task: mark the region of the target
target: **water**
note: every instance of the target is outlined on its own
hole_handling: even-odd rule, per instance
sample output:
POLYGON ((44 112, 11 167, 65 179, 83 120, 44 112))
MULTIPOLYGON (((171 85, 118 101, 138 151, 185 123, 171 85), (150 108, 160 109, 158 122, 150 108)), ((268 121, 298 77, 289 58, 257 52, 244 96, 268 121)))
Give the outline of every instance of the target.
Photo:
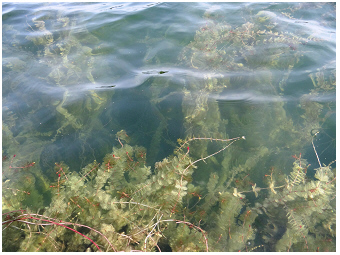
MULTIPOLYGON (((215 189, 215 199, 219 192, 231 192, 235 187, 244 194, 251 206, 270 198, 268 178, 271 173, 278 186, 285 184, 283 176, 291 174, 294 159, 292 155, 306 159, 310 165, 305 175, 312 180, 319 163, 313 148, 312 139, 321 164, 328 165, 335 160, 335 4, 325 3, 125 3, 3 3, 3 84, 2 89, 3 145, 3 192, 12 194, 17 189, 14 179, 35 177, 35 190, 46 193, 39 203, 32 198, 7 203, 3 210, 15 210, 24 205, 35 209, 48 206, 52 198, 44 188, 57 181, 59 173, 55 174, 55 162, 64 162, 73 171, 77 172, 93 161, 102 162, 106 154, 126 143, 146 147, 146 163, 155 175, 154 164, 171 155, 178 145, 178 139, 197 137, 224 139, 245 136, 246 140, 238 140, 225 150, 203 162, 198 162, 191 181, 204 198, 209 195, 208 180, 216 174, 220 180, 215 189), (263 187, 260 198, 256 198, 251 191, 255 182, 258 187, 263 187), (128 137, 115 135, 124 129, 128 137), (34 166, 21 168, 34 162, 34 166)), ((256 236, 249 236, 250 244, 241 249, 248 250, 257 246, 259 250, 277 250, 278 242, 288 227, 266 218, 264 224, 259 216, 252 224, 257 230, 256 236), (283 228, 265 240, 261 235, 269 229, 260 225, 280 225, 277 229, 283 228)), ((194 161, 214 153, 224 147, 220 144, 195 141, 190 143, 190 155, 194 161)), ((194 197, 187 203, 198 212, 200 204, 206 211, 209 205, 199 201, 195 206, 194 197)), ((225 236, 221 250, 232 249, 225 236)), ((204 224, 208 232, 212 224, 204 224)), ((206 223, 214 218, 202 218, 206 223)))

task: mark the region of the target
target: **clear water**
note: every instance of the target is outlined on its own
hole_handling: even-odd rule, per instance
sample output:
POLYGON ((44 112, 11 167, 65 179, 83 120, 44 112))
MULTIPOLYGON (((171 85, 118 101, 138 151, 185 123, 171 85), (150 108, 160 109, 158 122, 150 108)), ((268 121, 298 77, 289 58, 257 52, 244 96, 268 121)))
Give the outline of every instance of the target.
MULTIPOLYGON (((306 174, 311 179, 319 165, 312 143, 312 138, 321 163, 327 165, 335 160, 335 52, 336 47, 335 20, 335 4, 327 3, 125 3, 2 3, 2 115, 3 187, 23 171, 39 171, 50 180, 55 179, 54 163, 63 161, 76 173, 94 160, 101 162, 106 154, 112 152, 112 147, 121 148, 116 132, 125 130, 129 138, 129 144, 145 147, 147 151, 146 164, 153 167, 155 163, 171 155, 178 145, 177 140, 192 137, 231 138, 245 136, 246 140, 239 140, 206 164, 199 162, 192 178, 192 183, 204 190, 212 173, 222 176, 223 172, 241 165, 246 169, 226 181, 231 188, 236 187, 239 180, 248 180, 247 185, 238 190, 248 191, 255 182, 260 187, 266 187, 266 176, 275 170, 278 175, 289 175, 295 155, 301 154, 311 164, 306 174), (34 167, 22 168, 27 162, 35 162, 34 167), (254 163, 245 163, 253 157, 254 163)), ((195 142, 189 153, 194 160, 218 151, 221 145, 208 145, 204 150, 195 142)), ((247 193, 248 203, 255 204, 256 198, 247 193)), ((264 245, 256 239, 255 245, 264 245)))

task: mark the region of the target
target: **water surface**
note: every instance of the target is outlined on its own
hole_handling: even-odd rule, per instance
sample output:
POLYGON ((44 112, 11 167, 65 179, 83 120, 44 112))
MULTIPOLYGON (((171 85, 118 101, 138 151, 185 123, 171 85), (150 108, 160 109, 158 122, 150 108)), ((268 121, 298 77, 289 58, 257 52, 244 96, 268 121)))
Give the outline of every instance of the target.
MULTIPOLYGON (((55 163, 64 162, 73 171, 78 172, 93 161, 102 162, 105 155, 123 144, 143 146, 146 150, 146 163, 155 175, 155 163, 172 155, 180 140, 196 137, 222 139, 245 137, 215 156, 197 163, 198 168, 193 172, 191 181, 204 198, 209 192, 208 183, 215 174, 221 179, 214 193, 232 192, 235 187, 246 196, 250 207, 269 198, 268 177, 274 174, 278 185, 284 185, 284 177, 291 173, 294 160, 300 156, 310 164, 305 177, 315 181, 314 174, 320 163, 327 166, 335 160, 335 3, 117 3, 3 3, 2 49, 3 73, 2 96, 3 186, 7 192, 19 189, 15 184, 8 186, 9 182, 26 175, 35 176, 35 183, 30 188, 40 190, 56 181, 55 163), (261 198, 255 197, 251 191, 255 184, 263 188, 261 198), (116 133, 122 130, 126 132, 125 141, 116 133)), ((288 227, 280 225, 272 219, 263 220, 259 217, 252 224, 257 231, 242 250, 256 249, 270 251, 279 250, 278 243, 288 227), (277 232, 268 230, 270 224, 278 226, 277 232)), ((220 144, 195 141, 190 146, 190 155, 194 161, 214 153, 222 148, 220 144)), ((8 202, 3 209, 16 210, 21 206, 35 209, 50 205, 50 194, 39 201, 33 199, 8 202)), ((227 236, 215 250, 234 251, 227 236)), ((190 200, 187 205, 198 211, 197 205, 190 200)), ((296 250, 314 250, 310 244, 308 248, 295 247, 296 250)), ((243 215, 245 204, 237 217, 243 215)), ((206 223, 208 233, 212 226, 206 223)), ((194 223, 200 222, 196 216, 194 223)), ((202 203, 204 209, 209 205, 202 203)))

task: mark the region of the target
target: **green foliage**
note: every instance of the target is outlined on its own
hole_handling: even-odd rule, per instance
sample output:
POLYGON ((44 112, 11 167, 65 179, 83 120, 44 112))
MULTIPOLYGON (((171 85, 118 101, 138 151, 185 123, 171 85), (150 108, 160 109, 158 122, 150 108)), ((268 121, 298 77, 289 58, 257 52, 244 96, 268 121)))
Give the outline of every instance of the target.
MULTIPOLYGON (((8 222, 29 233, 20 244, 20 250, 27 251, 38 251, 59 250, 68 251, 85 250, 89 243, 89 239, 108 250, 123 250, 127 251, 135 249, 148 250, 153 250, 160 238, 166 234, 171 236, 168 243, 173 251, 206 251, 205 232, 188 221, 181 221, 177 220, 183 210, 189 214, 193 212, 182 205, 188 195, 188 184, 191 180, 195 165, 200 159, 193 162, 187 149, 179 148, 174 156, 157 163, 152 173, 150 168, 145 165, 146 155, 145 150, 141 147, 124 144, 120 149, 114 148, 111 154, 107 154, 101 164, 94 162, 89 164, 79 173, 73 172, 63 163, 56 163, 55 169, 56 173, 55 181, 49 186, 52 194, 51 203, 40 213, 33 213, 29 208, 21 215, 15 214, 9 211, 26 204, 19 201, 13 203, 13 197, 8 196, 8 200, 12 202, 12 207, 4 211, 8 222), (46 220, 52 223, 44 227, 44 236, 34 234, 46 220), (25 219, 35 219, 28 230, 23 223, 25 219), (180 234, 174 237, 170 226, 175 227, 175 231, 180 234), (61 227, 61 223, 71 226, 72 230, 61 227), (91 226, 85 231, 83 225, 91 226), (95 230, 103 232, 99 236, 95 230), (192 240, 201 240, 196 243, 192 240)), ((30 183, 29 187, 34 188, 34 183, 30 183)), ((214 184, 209 191, 214 192, 214 184)))
POLYGON ((196 33, 195 39, 187 46, 182 55, 181 59, 186 63, 196 69, 206 69, 215 71, 230 70, 234 71, 243 70, 263 69, 268 67, 273 68, 291 69, 299 60, 301 53, 293 51, 297 46, 305 43, 307 39, 288 33, 264 29, 262 25, 255 22, 248 22, 236 28, 232 28, 232 26, 223 22, 217 23, 212 19, 208 18, 205 26, 201 27, 196 33))
POLYGON ((66 128, 70 127, 76 130, 84 129, 84 124, 88 124, 91 130, 93 127, 87 117, 89 112, 94 116, 102 109, 108 98, 111 93, 100 93, 90 90, 87 97, 83 101, 73 102, 74 95, 71 91, 72 87, 79 84, 96 83, 93 72, 95 72, 94 67, 101 67, 104 62, 100 57, 101 52, 91 53, 94 49, 94 45, 98 45, 99 39, 91 34, 85 29, 81 32, 77 31, 77 25, 75 21, 58 13, 53 14, 53 11, 49 16, 42 19, 33 18, 31 24, 27 23, 29 28, 29 33, 25 38, 32 42, 38 49, 36 57, 39 59, 39 63, 41 75, 39 78, 47 81, 53 85, 61 88, 63 92, 62 100, 56 103, 56 111, 61 117, 61 124, 57 130, 54 139, 61 133, 65 132, 66 128))
MULTIPOLYGON (((315 180, 308 180, 306 176, 307 166, 307 162, 298 157, 294 163, 293 169, 288 178, 286 178, 286 184, 279 187, 274 187, 274 180, 271 179, 272 186, 270 184, 271 195, 265 199, 262 205, 258 204, 257 207, 261 209, 269 217, 270 221, 275 221, 275 216, 274 212, 276 207, 282 208, 286 212, 287 225, 287 229, 282 237, 275 245, 275 251, 305 251, 318 250, 320 246, 315 246, 315 242, 319 242, 322 239, 332 240, 334 235, 333 230, 336 224, 333 220, 335 216, 335 205, 332 201, 335 197, 335 182, 336 178, 333 173, 330 166, 326 166, 315 169, 315 180), (329 218, 329 221, 325 220, 326 214, 329 218)), ((329 249, 334 249, 330 245, 329 249)))
POLYGON ((173 224, 169 225, 165 233, 169 235, 170 237, 169 243, 172 250, 172 251, 181 252, 201 252, 206 251, 206 246, 205 248, 204 240, 201 233, 195 229, 185 224, 176 224, 176 225, 172 223, 173 224))
MULTIPOLYGON (((235 187, 230 181, 227 185, 220 181, 217 173, 211 173, 205 192, 190 184, 194 170, 198 171, 197 162, 205 160, 214 154, 194 161, 185 146, 194 140, 189 140, 182 143, 175 155, 155 164, 154 170, 145 165, 145 151, 142 147, 125 144, 119 149, 114 147, 112 153, 106 155, 102 163, 93 162, 89 164, 79 173, 71 172, 64 163, 56 164, 56 177, 50 188, 52 194, 51 203, 38 213, 31 210, 27 199, 18 199, 18 195, 10 193, 15 189, 5 189, 3 203, 10 203, 11 207, 3 207, 4 236, 13 235, 21 246, 14 248, 6 237, 3 241, 4 250, 37 251, 74 251, 97 250, 96 245, 102 250, 113 251, 122 251, 141 250, 150 251, 161 250, 168 246, 173 251, 249 251, 255 248, 273 246, 278 251, 295 250, 315 250, 322 246, 313 246, 322 239, 335 237, 335 205, 328 203, 335 198, 335 176, 329 165, 316 169, 315 180, 308 180, 306 175, 307 161, 297 157, 292 169, 284 184, 276 183, 272 171, 267 188, 253 188, 261 198, 254 207, 247 203, 246 194, 251 190, 242 190, 242 186, 235 187), (266 243, 255 247, 251 246, 257 236, 261 238, 261 232, 255 224, 259 215, 265 215, 269 223, 276 220, 275 211, 279 208, 286 213, 286 230, 281 239, 266 239, 266 243), (266 199, 261 197, 266 189, 270 194, 266 199), (18 237, 13 228, 21 230, 22 235, 18 237), (12 211, 25 206, 26 210, 12 211), (29 228, 26 221, 31 221, 29 228)), ((248 164, 257 164, 252 159, 241 168, 248 169, 248 164)), ((27 186, 34 195, 34 182, 27 186)), ((33 178, 29 173, 22 178, 33 178)), ((216 142, 222 139, 212 139, 216 142)), ((232 181, 235 177, 228 177, 232 181)))
MULTIPOLYGON (((20 152, 11 159, 3 160, 3 251, 136 251, 316 251, 335 250, 336 226, 335 199, 335 172, 330 165, 309 170, 307 161, 297 156, 291 167, 290 155, 303 151, 310 142, 310 130, 318 130, 323 122, 331 113, 323 114, 324 104, 309 100, 310 95, 301 95, 301 122, 295 123, 286 110, 286 103, 278 96, 284 91, 288 78, 304 53, 301 49, 307 41, 316 39, 283 32, 274 24, 277 17, 268 11, 259 12, 255 19, 235 27, 217 20, 224 16, 207 11, 204 16, 208 21, 196 33, 194 40, 185 47, 180 57, 181 64, 204 73, 202 78, 196 77, 188 81, 180 91, 180 111, 186 140, 179 139, 179 146, 173 154, 150 166, 146 162, 146 155, 153 162, 164 139, 169 119, 161 105, 178 92, 170 92, 171 82, 163 84, 161 78, 155 78, 150 86, 152 108, 160 121, 150 142, 153 151, 147 153, 146 149, 133 143, 123 129, 116 134, 117 146, 99 162, 95 161, 82 168, 80 172, 57 159, 58 147, 53 143, 70 130, 81 131, 79 138, 83 141, 82 150, 91 131, 102 129, 103 125, 96 120, 108 97, 92 91, 83 102, 74 102, 70 86, 79 83, 95 83, 94 67, 98 60, 99 51, 91 48, 99 40, 88 32, 76 33, 74 21, 60 15, 50 19, 51 29, 44 20, 32 19, 27 39, 38 48, 37 56, 44 67, 44 79, 63 90, 63 97, 52 107, 61 120, 56 130, 43 133, 37 131, 12 135, 18 117, 9 111, 5 114, 3 127, 4 147, 3 157, 20 152), (275 100, 261 107, 251 103, 236 107, 223 106, 214 96, 233 88, 248 90, 256 89, 256 96, 273 95, 275 100), (41 165, 47 167, 48 180, 33 160, 41 153, 41 165), (52 140, 38 143, 37 136, 52 140), (314 178, 308 178, 308 171, 315 171, 314 178), (62 28, 54 35, 48 30, 62 28), (237 71, 250 73, 246 78, 237 71), (278 75, 272 74, 277 70, 284 70, 278 75), (31 144, 38 144, 38 148, 33 148, 31 144), (241 135, 248 137, 229 138, 241 135), (236 74, 230 77, 227 72, 236 74)), ((310 75, 314 95, 335 90, 335 69, 322 68, 316 73, 310 75)), ((28 68, 20 59, 4 59, 5 67, 15 72, 28 68)), ((148 47, 145 62, 156 61, 152 56, 152 47, 148 47)), ((34 129, 32 123, 28 123, 29 128, 34 129)), ((101 139, 101 132, 96 139, 101 139)))

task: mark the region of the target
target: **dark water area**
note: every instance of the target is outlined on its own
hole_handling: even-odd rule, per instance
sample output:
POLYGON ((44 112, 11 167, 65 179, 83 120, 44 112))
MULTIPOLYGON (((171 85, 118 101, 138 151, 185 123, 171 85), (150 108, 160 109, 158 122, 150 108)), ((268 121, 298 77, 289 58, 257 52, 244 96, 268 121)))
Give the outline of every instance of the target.
MULTIPOLYGON (((6 235, 21 239, 17 244, 3 238, 3 251, 74 251, 97 250, 96 243, 102 248, 115 250, 211 251, 335 251, 336 83, 336 3, 124 3, 2 3, 2 105, 3 209, 6 235), (43 216, 89 225, 91 220, 74 215, 102 215, 91 227, 104 233, 111 223, 116 233, 125 234, 136 244, 117 244, 114 236, 108 237, 112 246, 94 239, 92 244, 82 235, 89 234, 81 230, 83 243, 73 240, 68 244, 60 245, 61 236, 46 228, 45 236, 53 235, 52 241, 35 237, 33 227, 29 235, 22 237, 9 225, 28 230, 23 218, 11 212, 25 208, 39 215, 33 225, 38 229, 43 216), (158 207, 147 223, 138 218, 136 225, 131 224, 139 214, 131 211, 128 221, 109 221, 111 211, 117 210, 102 204, 106 195, 110 200, 144 204, 148 210, 158 207), (164 224, 171 218, 195 224, 194 230, 181 236, 178 228, 176 234, 169 236, 164 224), (111 176, 99 186, 99 175, 117 159, 125 163, 115 163, 121 174, 111 176), (162 170, 167 160, 175 166, 174 175, 162 170), (154 186, 160 179, 168 179, 161 192, 154 186), (161 207, 161 198, 167 197, 169 208, 161 207), (74 189, 82 182, 86 191, 74 189), (143 233, 138 237, 132 230, 137 228, 143 233), (101 204, 94 213, 94 204, 101 204), (329 240, 330 245, 326 248, 324 240, 329 240), (326 216, 318 216, 322 210, 326 216), (200 240, 199 244, 188 240, 200 240), (99 166, 90 166, 95 161, 99 166)), ((189 224, 176 224, 184 228, 189 224)))

